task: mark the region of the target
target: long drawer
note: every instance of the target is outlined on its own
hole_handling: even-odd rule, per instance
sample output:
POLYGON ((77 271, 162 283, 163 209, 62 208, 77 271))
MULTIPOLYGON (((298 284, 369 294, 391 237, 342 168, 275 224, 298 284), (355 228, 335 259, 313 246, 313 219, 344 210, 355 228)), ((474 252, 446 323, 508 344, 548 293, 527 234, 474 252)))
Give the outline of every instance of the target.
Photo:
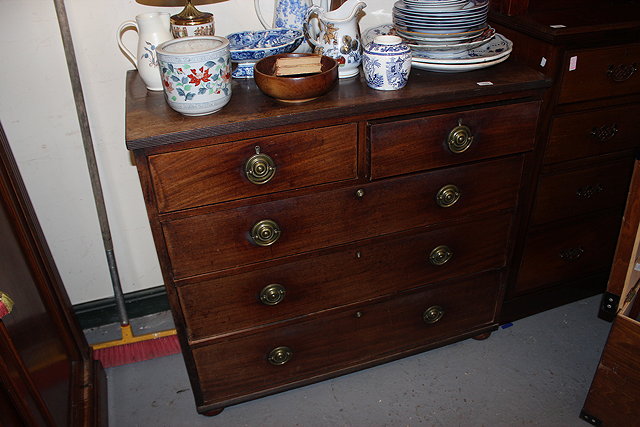
POLYGON ((487 211, 506 209, 515 207, 523 159, 518 156, 509 158, 399 178, 357 187, 350 187, 212 213, 171 220, 162 224, 174 278, 181 278, 286 256, 441 222, 487 211))
POLYGON ((164 212, 193 207, 330 182, 356 178, 357 156, 357 124, 349 124, 232 142, 148 156, 152 181, 159 211, 164 212))
POLYGON ((545 175, 540 179, 532 220, 532 224, 539 224, 590 212, 624 206, 628 192, 628 187, 633 165, 633 158, 624 158, 614 162, 600 163, 586 168, 545 175))
POLYGON ((564 103, 582 101, 599 98, 625 95, 640 91, 640 43, 611 47, 580 49, 567 52, 564 59, 562 76, 560 84, 561 88, 558 103, 564 103))
POLYGON ((259 332, 242 334, 213 342, 209 345, 193 348, 192 352, 199 377, 204 404, 210 404, 275 389, 293 382, 335 372, 405 350, 419 348, 476 328, 491 325, 494 321, 498 288, 497 274, 491 273, 457 282, 440 284, 405 293, 393 298, 327 315, 313 316, 308 320, 259 332))
POLYGON ((621 218, 622 207, 619 213, 612 213, 598 216, 580 221, 568 223, 558 223, 530 233, 527 237, 527 243, 517 281, 516 291, 518 294, 542 288, 566 280, 576 279, 600 271, 609 267, 612 261, 621 218))
POLYGON ((305 315, 394 293, 428 283, 503 267, 505 262, 511 215, 506 213, 485 220, 470 222, 391 240, 384 239, 360 246, 353 245, 344 249, 269 268, 260 269, 178 288, 181 304, 190 308, 184 315, 189 339, 195 340, 305 315), (445 256, 438 260, 437 255, 445 256))
POLYGON ((544 162, 548 164, 604 154, 617 151, 631 149, 640 145, 638 137, 640 133, 640 104, 618 106, 597 110, 573 113, 556 117, 552 120, 550 140, 545 152, 544 162))
POLYGON ((373 122, 369 127, 371 178, 375 179, 472 161, 529 150, 533 148, 539 105, 539 101, 519 104, 502 106, 389 122, 373 122))

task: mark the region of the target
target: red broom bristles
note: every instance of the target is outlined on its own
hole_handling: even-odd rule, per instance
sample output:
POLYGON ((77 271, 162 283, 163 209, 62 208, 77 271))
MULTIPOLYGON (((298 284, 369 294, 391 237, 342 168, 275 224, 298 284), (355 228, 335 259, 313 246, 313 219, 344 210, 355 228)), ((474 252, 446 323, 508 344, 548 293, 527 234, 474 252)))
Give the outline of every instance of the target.
POLYGON ((180 346, 176 335, 172 335, 164 337, 98 349, 93 351, 93 359, 101 361, 104 368, 108 368, 170 355, 180 353, 180 346))

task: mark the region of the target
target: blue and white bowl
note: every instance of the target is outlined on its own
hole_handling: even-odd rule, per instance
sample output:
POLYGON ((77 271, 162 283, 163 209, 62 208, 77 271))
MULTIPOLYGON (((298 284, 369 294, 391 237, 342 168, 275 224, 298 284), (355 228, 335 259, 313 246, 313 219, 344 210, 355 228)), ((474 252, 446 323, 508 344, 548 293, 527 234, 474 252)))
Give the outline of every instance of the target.
POLYGON ((276 28, 267 30, 238 32, 227 35, 230 45, 231 62, 237 63, 237 68, 232 72, 232 77, 237 78, 252 78, 254 64, 259 60, 265 57, 283 53, 288 53, 294 51, 301 43, 304 39, 302 32, 298 30, 282 28, 276 28))

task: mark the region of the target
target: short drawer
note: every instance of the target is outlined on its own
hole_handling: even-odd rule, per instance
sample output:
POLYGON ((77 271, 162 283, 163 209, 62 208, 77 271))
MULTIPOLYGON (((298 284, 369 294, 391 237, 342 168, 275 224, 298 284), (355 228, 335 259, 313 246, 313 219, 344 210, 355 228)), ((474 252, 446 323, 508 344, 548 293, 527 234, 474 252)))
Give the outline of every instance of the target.
POLYGON ((359 240, 443 222, 482 212, 513 208, 516 202, 522 167, 522 158, 518 156, 509 158, 372 183, 360 187, 355 186, 201 215, 189 216, 164 222, 163 229, 174 277, 180 278, 306 252, 359 240), (256 234, 265 237, 278 238, 271 244, 257 241, 256 234))
POLYGON ((496 274, 486 274, 462 281, 432 286, 372 304, 355 307, 336 313, 314 316, 308 320, 285 325, 256 333, 248 333, 217 341, 192 350, 196 369, 198 373, 204 404, 213 404, 256 393, 268 394, 288 385, 313 377, 337 375, 340 371, 395 354, 400 351, 424 347, 494 322, 498 285, 496 274))
POLYGON ((468 110, 457 113, 439 115, 389 122, 373 122, 369 127, 370 158, 371 176, 374 179, 435 168, 487 158, 530 150, 533 146, 539 107, 539 102, 524 103, 472 110, 468 110))
POLYGON ((560 85, 559 103, 565 103, 583 101, 593 99, 629 94, 640 91, 640 43, 617 46, 568 51, 565 55, 560 85))
POLYGON ((544 175, 540 178, 532 220, 534 224, 540 224, 581 214, 607 209, 624 207, 628 192, 630 178, 633 166, 633 157, 628 158, 580 169, 564 172, 544 175))
POLYGON ((340 306, 368 300, 433 282, 500 268, 505 265, 508 234, 512 215, 506 213, 485 220, 466 223, 395 239, 385 239, 307 258, 301 261, 288 263, 269 268, 260 269, 197 284, 178 287, 181 305, 188 308, 184 314, 189 340, 195 340, 301 316, 340 306))
POLYGON ((149 163, 153 185, 159 211, 164 212, 199 206, 329 182, 353 179, 357 173, 357 124, 348 124, 208 146, 149 156, 149 163))
POLYGON ((526 245, 515 288, 516 293, 520 294, 549 286, 558 282, 578 279, 609 268, 612 261, 620 226, 622 208, 619 214, 606 214, 582 221, 556 224, 530 233, 527 238, 526 245))
POLYGON ((639 134, 640 136, 640 104, 633 104, 576 113, 555 117, 552 122, 550 138, 545 153, 544 162, 548 164, 599 155, 629 149, 640 146, 639 134))

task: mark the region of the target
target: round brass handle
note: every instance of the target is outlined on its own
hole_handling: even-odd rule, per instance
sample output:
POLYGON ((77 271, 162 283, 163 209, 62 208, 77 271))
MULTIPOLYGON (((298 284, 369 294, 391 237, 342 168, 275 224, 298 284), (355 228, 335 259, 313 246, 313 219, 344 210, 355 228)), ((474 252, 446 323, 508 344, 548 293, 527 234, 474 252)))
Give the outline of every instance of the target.
POLYGON ((423 319, 425 323, 429 324, 433 324, 441 320, 445 313, 444 308, 438 305, 434 305, 426 309, 423 314, 423 319))
POLYGON ((276 168, 275 164, 272 158, 266 154, 260 152, 260 147, 255 147, 256 153, 245 162, 244 168, 246 177, 251 183, 259 185, 267 183, 275 176, 276 168))
POLYGON ((271 350, 268 356, 268 361, 273 365, 278 366, 283 365, 291 360, 293 356, 292 350, 288 347, 284 346, 280 346, 271 350))
POLYGON ((263 304, 271 306, 276 305, 283 301, 286 294, 286 290, 284 286, 279 284, 269 284, 262 289, 260 293, 260 300, 263 304))
POLYGON ((269 246, 275 243, 279 238, 281 234, 281 231, 278 225, 275 221, 269 219, 265 219, 258 222, 252 227, 250 234, 253 241, 256 245, 261 246, 269 246))
POLYGON ((470 128, 462 124, 462 120, 459 120, 458 125, 450 131, 447 140, 448 147, 451 152, 457 154, 462 153, 468 149, 471 145, 474 139, 474 137, 471 132, 470 128))
POLYGON ((448 246, 444 245, 440 245, 432 250, 429 256, 429 260, 431 264, 438 266, 444 265, 446 263, 453 257, 453 251, 448 246))
POLYGON ((459 188, 456 185, 450 184, 444 186, 440 188, 436 195, 436 201, 439 206, 445 208, 453 206, 460 199, 461 195, 459 188))

